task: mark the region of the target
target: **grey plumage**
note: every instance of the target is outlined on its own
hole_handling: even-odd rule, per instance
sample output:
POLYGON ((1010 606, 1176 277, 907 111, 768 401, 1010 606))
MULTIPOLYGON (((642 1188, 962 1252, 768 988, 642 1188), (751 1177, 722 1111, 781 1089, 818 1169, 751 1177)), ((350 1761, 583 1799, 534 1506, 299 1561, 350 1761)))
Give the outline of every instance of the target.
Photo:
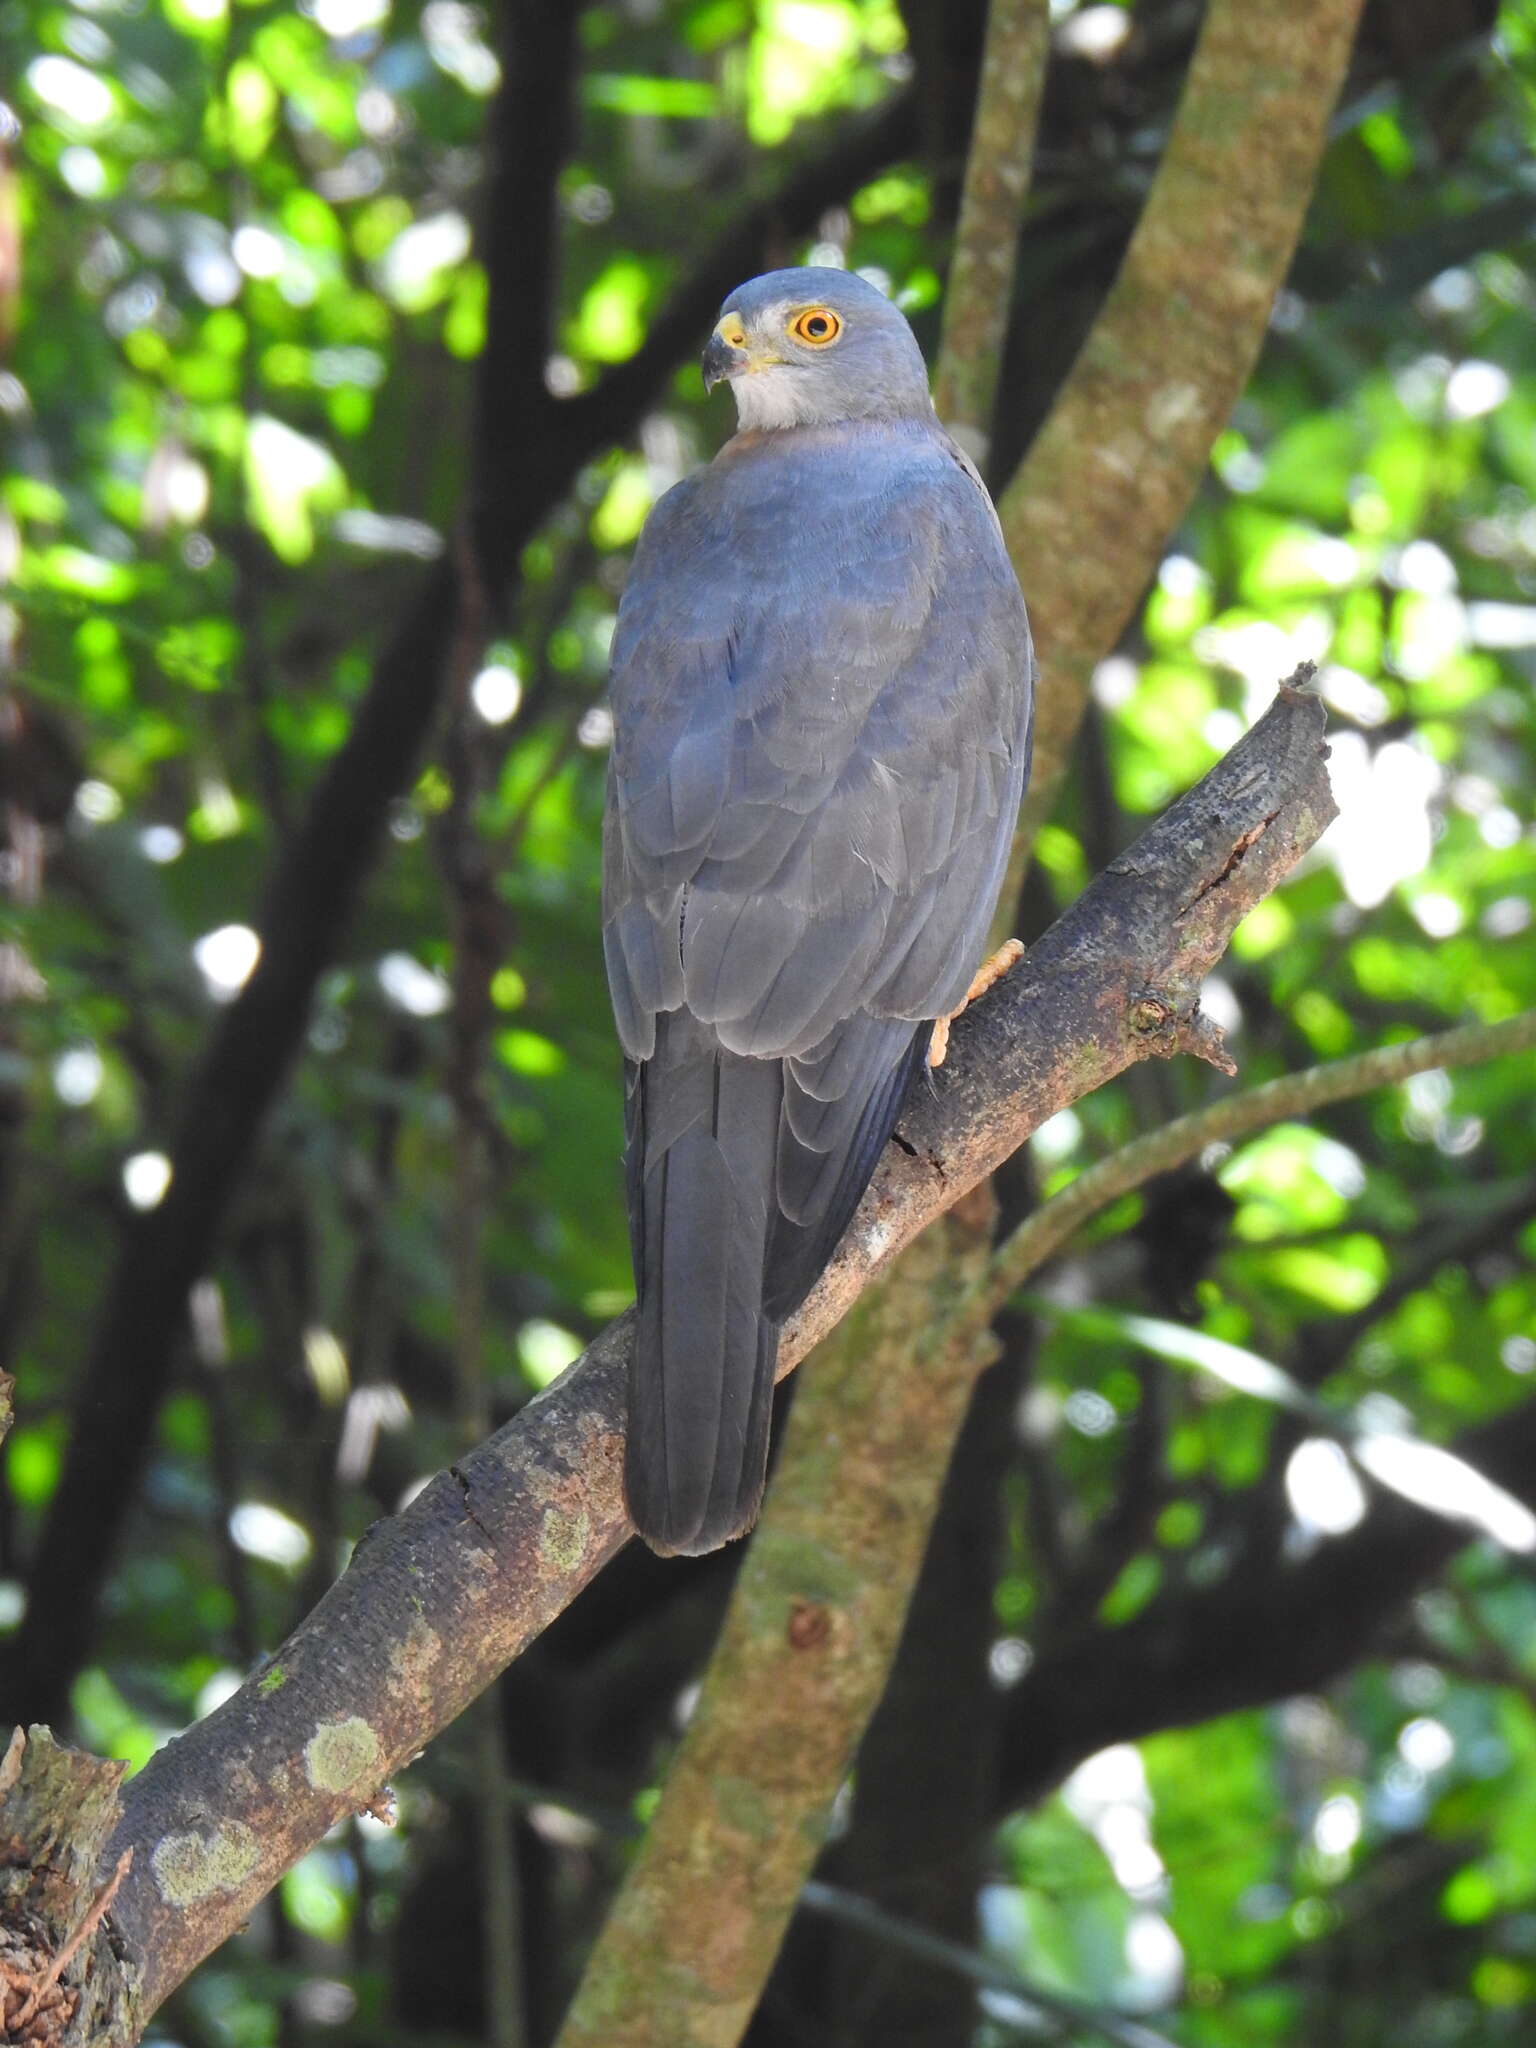
POLYGON ((734 379, 741 416, 776 422, 738 433, 709 467, 667 493, 644 528, 618 619, 611 678, 615 731, 605 837, 605 951, 618 1031, 628 1063, 627 1174, 640 1317, 631 1374, 627 1491, 637 1528, 663 1551, 706 1551, 751 1525, 761 1493, 778 1330, 816 1281, 873 1170, 936 1018, 956 1008, 980 957, 1026 775, 1032 664, 1024 607, 982 484, 935 421, 917 346, 900 314, 870 286, 843 273, 801 269, 756 280, 729 299, 707 361, 734 379), (828 307, 842 326, 833 345, 798 349, 788 328, 806 306, 828 307))

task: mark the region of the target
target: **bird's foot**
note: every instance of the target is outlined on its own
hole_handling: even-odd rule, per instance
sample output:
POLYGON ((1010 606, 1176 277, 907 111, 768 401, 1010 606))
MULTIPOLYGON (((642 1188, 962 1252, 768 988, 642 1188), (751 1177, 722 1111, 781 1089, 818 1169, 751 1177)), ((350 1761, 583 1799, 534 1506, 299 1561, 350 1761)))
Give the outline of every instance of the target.
POLYGON ((978 968, 961 1003, 954 1011, 936 1020, 934 1024, 926 1064, 931 1071, 943 1066, 947 1055, 950 1025, 970 1004, 986 992, 1012 968, 1025 952, 1024 944, 1016 938, 1010 938, 978 968))

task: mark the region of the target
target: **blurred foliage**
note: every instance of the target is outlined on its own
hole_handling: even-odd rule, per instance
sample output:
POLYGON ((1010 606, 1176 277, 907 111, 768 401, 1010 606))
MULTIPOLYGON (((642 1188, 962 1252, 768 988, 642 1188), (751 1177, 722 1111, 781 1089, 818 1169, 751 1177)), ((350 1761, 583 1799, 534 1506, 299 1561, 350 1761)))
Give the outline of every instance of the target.
MULTIPOLYGON (((23 1611, 27 1557, 68 1441, 72 1376, 126 1214, 158 1199, 179 1088, 214 1016, 252 967, 263 880, 348 723, 403 582, 459 539, 474 364, 487 335, 479 216, 485 112, 501 76, 494 23, 460 0, 0 0, 13 94, 0 126, 25 271, 0 387, 6 839, 0 1035, 0 1360, 21 1383, 0 1504, 0 1629, 23 1611)), ((1536 255, 1536 4, 1508 0, 1493 38, 1413 60, 1385 37, 1345 107, 1265 356, 1125 646, 1101 668, 1078 772, 1039 848, 1033 910, 1058 906, 1232 742, 1299 658, 1319 663, 1343 816, 1316 857, 1242 928, 1211 999, 1250 1081, 1417 1031, 1536 1004, 1536 255)), ((1332 1689, 1088 1757, 1046 1805, 999 1819, 977 1936, 995 1957, 1072 1996, 1144 2013, 1189 2048, 1316 2042, 1434 2048, 1528 2040, 1536 1983, 1536 1597, 1525 1556, 1482 1540, 1360 1647, 1358 1668, 1332 1689)), ((74 1712, 79 1739, 137 1764, 277 1644, 363 1533, 461 1441, 454 1376, 451 776, 435 760, 392 815, 390 851, 316 1000, 307 1046, 207 1279, 74 1712)), ((474 811, 502 910, 484 1091, 495 1189, 483 1247, 491 1398, 502 1418, 548 1381, 628 1298, 617 1066, 596 939, 606 651, 629 551, 650 503, 728 431, 685 362, 662 402, 590 466, 526 551, 517 606, 469 685, 482 788, 474 811)), ((1273 1362, 1335 1407, 1440 1442, 1527 1399, 1536 1361, 1536 1076, 1515 1064, 1420 1080, 1265 1135, 1118 1212, 1044 1284, 1052 1303, 1158 1314, 1273 1362)), ((586 8, 546 381, 568 396, 632 354, 699 241, 774 177, 775 153, 855 119, 907 80, 938 15, 885 0, 669 0, 586 8)), ((1299 1558, 1368 1509, 1361 1483, 1282 1410, 1147 1349, 1134 1322, 1059 1314, 1035 1352, 996 1598, 995 1682, 1028 1687, 1056 1644, 1159 1612, 1233 1570, 1278 1514, 1299 1558)), ((296 1868, 259 1920, 172 2003, 157 2039, 247 2044, 478 2039, 472 1860, 453 1843, 476 1793, 453 1735, 402 1783, 402 1829, 359 1821, 296 1868)), ((669 1747, 680 1668, 669 1620, 717 1583, 679 1568, 627 1636, 612 1615, 508 1680, 535 2038, 544 2038, 669 1747), (623 1738, 608 1728, 583 1659, 632 1704, 623 1738)), ((1188 35, 1181 9, 1147 3, 1121 28, 1065 0, 1023 289, 1071 298, 1086 217, 1124 230, 1188 35)), ((887 282, 932 347, 954 166, 919 155, 830 201, 818 234, 778 253, 857 265, 887 282)), ((1041 1190, 1221 1085, 1189 1062, 1135 1073, 1047 1125, 1032 1149, 1041 1190)), ((1016 2038, 1018 2013, 988 1993, 981 2038, 1016 2038)))

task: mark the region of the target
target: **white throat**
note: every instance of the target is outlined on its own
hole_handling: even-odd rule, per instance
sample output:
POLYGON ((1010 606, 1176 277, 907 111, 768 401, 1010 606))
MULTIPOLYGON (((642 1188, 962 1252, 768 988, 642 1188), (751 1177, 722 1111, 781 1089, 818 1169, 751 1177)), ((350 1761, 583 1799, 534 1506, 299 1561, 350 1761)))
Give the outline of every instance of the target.
POLYGON ((731 380, 731 389, 736 402, 738 426, 741 430, 784 428, 809 423, 802 404, 805 393, 795 387, 800 382, 794 371, 776 366, 739 375, 731 380))

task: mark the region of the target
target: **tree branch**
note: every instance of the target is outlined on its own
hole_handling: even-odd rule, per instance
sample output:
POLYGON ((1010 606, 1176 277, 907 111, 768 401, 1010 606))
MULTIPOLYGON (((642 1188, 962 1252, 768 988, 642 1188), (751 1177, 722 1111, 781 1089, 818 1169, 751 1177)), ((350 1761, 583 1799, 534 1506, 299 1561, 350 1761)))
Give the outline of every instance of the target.
POLYGON ((1536 1046, 1536 1009, 1490 1024, 1474 1024, 1384 1047, 1280 1077, 1251 1090, 1223 1098, 1138 1139, 1090 1167, 1058 1195, 1022 1223, 993 1256, 991 1282, 1005 1293, 1058 1253, 1088 1218, 1153 1177, 1197 1157, 1210 1144, 1239 1139, 1286 1119, 1304 1117, 1317 1109, 1433 1069, 1485 1062, 1536 1046))
POLYGON ((101 1920, 124 1876, 122 1857, 106 1860, 103 1881, 97 1882, 97 1864, 114 1817, 124 1764, 94 1758, 55 1743, 46 1729, 15 1730, 0 1761, 0 1839, 8 1846, 0 1876, 0 1924, 5 1936, 0 1962, 0 2039, 45 2047, 66 2038, 89 2043, 104 2038, 100 2029, 135 2019, 135 1974, 98 1935, 101 1920), (16 1844, 26 1844, 30 1853, 17 1855, 16 1844))
POLYGON ((999 502, 1004 529, 1027 594, 1042 670, 1031 783, 1005 901, 1015 901, 1029 844, 1054 803, 1080 720, 1093 665, 1113 647, 1194 493, 1218 434, 1249 375, 1300 231, 1360 11, 1360 0, 1302 0, 1288 8, 1255 7, 1250 0, 1211 0, 1166 152, 1114 287, 1037 440, 999 502))
MULTIPOLYGON (((805 1885, 801 1901, 811 1911, 873 1937, 939 1969, 954 1973, 974 1987, 1001 1991, 1036 2011, 1030 2015, 1025 2038, 1038 2039, 1041 2015, 1054 2024, 1053 2032, 1060 2041, 1077 2041, 1084 2033, 1098 2036, 1120 2048, 1175 2048, 1167 2037, 1111 2011, 1070 1998, 992 1962, 977 1952, 930 1932, 927 1928, 889 1913, 870 1900, 814 1879, 805 1885)), ((1007 2021, 998 2014, 988 2014, 989 2025, 1007 2027, 1007 2021)))
MULTIPOLYGON (((860 1743, 846 1828, 824 1858, 827 1874, 847 1893, 972 1955, 977 1936, 977 1897, 991 1870, 997 1732, 1007 1700, 988 1670, 996 1629, 997 1573, 1008 1546, 1004 1481, 1016 1462, 1015 1418, 1023 1390, 1022 1358, 1000 1333, 1000 1355, 981 1376, 968 1402, 884 1689, 860 1743)), ((774 2007, 793 2000, 797 1962, 826 1986, 824 2011, 830 2037, 926 2048, 970 2048, 976 2029, 975 1993, 964 1977, 905 1945, 805 1922, 781 1951, 759 2006, 763 2030, 774 2007)))
POLYGON ((1050 12, 1045 0, 991 0, 973 131, 946 294, 941 344, 933 396, 940 420, 963 440, 977 463, 984 463, 1012 298, 1016 256, 1050 41, 1050 12))
MULTIPOLYGON (((291 1863, 447 1724, 573 1597, 629 1536, 620 1483, 628 1316, 607 1330, 563 1378, 359 1546, 349 1569, 267 1667, 130 1781, 112 1855, 133 1844, 135 1859, 113 1919, 144 1972, 148 2011, 238 1924, 291 1863)), ((920 1230, 984 1178, 1045 1118, 1142 1057, 1212 1047, 1196 1002, 1199 980, 1241 912, 1267 890, 1333 815, 1321 753, 1322 708, 1314 697, 1283 689, 1266 718, 1099 882, 990 997, 958 1022, 949 1064, 912 1102, 833 1264, 783 1340, 779 1370, 788 1371, 920 1230)))
POLYGON ((927 1336, 934 1309, 973 1294, 987 1257, 985 1218, 956 1213, 925 1235, 859 1303, 819 1358, 793 1406, 769 1503, 743 1565, 700 1698, 654 1817, 587 1966, 556 2048, 731 2048, 745 2028, 821 1844, 855 1745, 885 1679, 930 1526, 943 1466, 901 1457, 913 1430, 947 1443, 958 1427, 976 1375, 995 1348, 983 1313, 949 1320, 936 1342, 927 1336), (868 1399, 881 1383, 894 1398, 868 1399))

